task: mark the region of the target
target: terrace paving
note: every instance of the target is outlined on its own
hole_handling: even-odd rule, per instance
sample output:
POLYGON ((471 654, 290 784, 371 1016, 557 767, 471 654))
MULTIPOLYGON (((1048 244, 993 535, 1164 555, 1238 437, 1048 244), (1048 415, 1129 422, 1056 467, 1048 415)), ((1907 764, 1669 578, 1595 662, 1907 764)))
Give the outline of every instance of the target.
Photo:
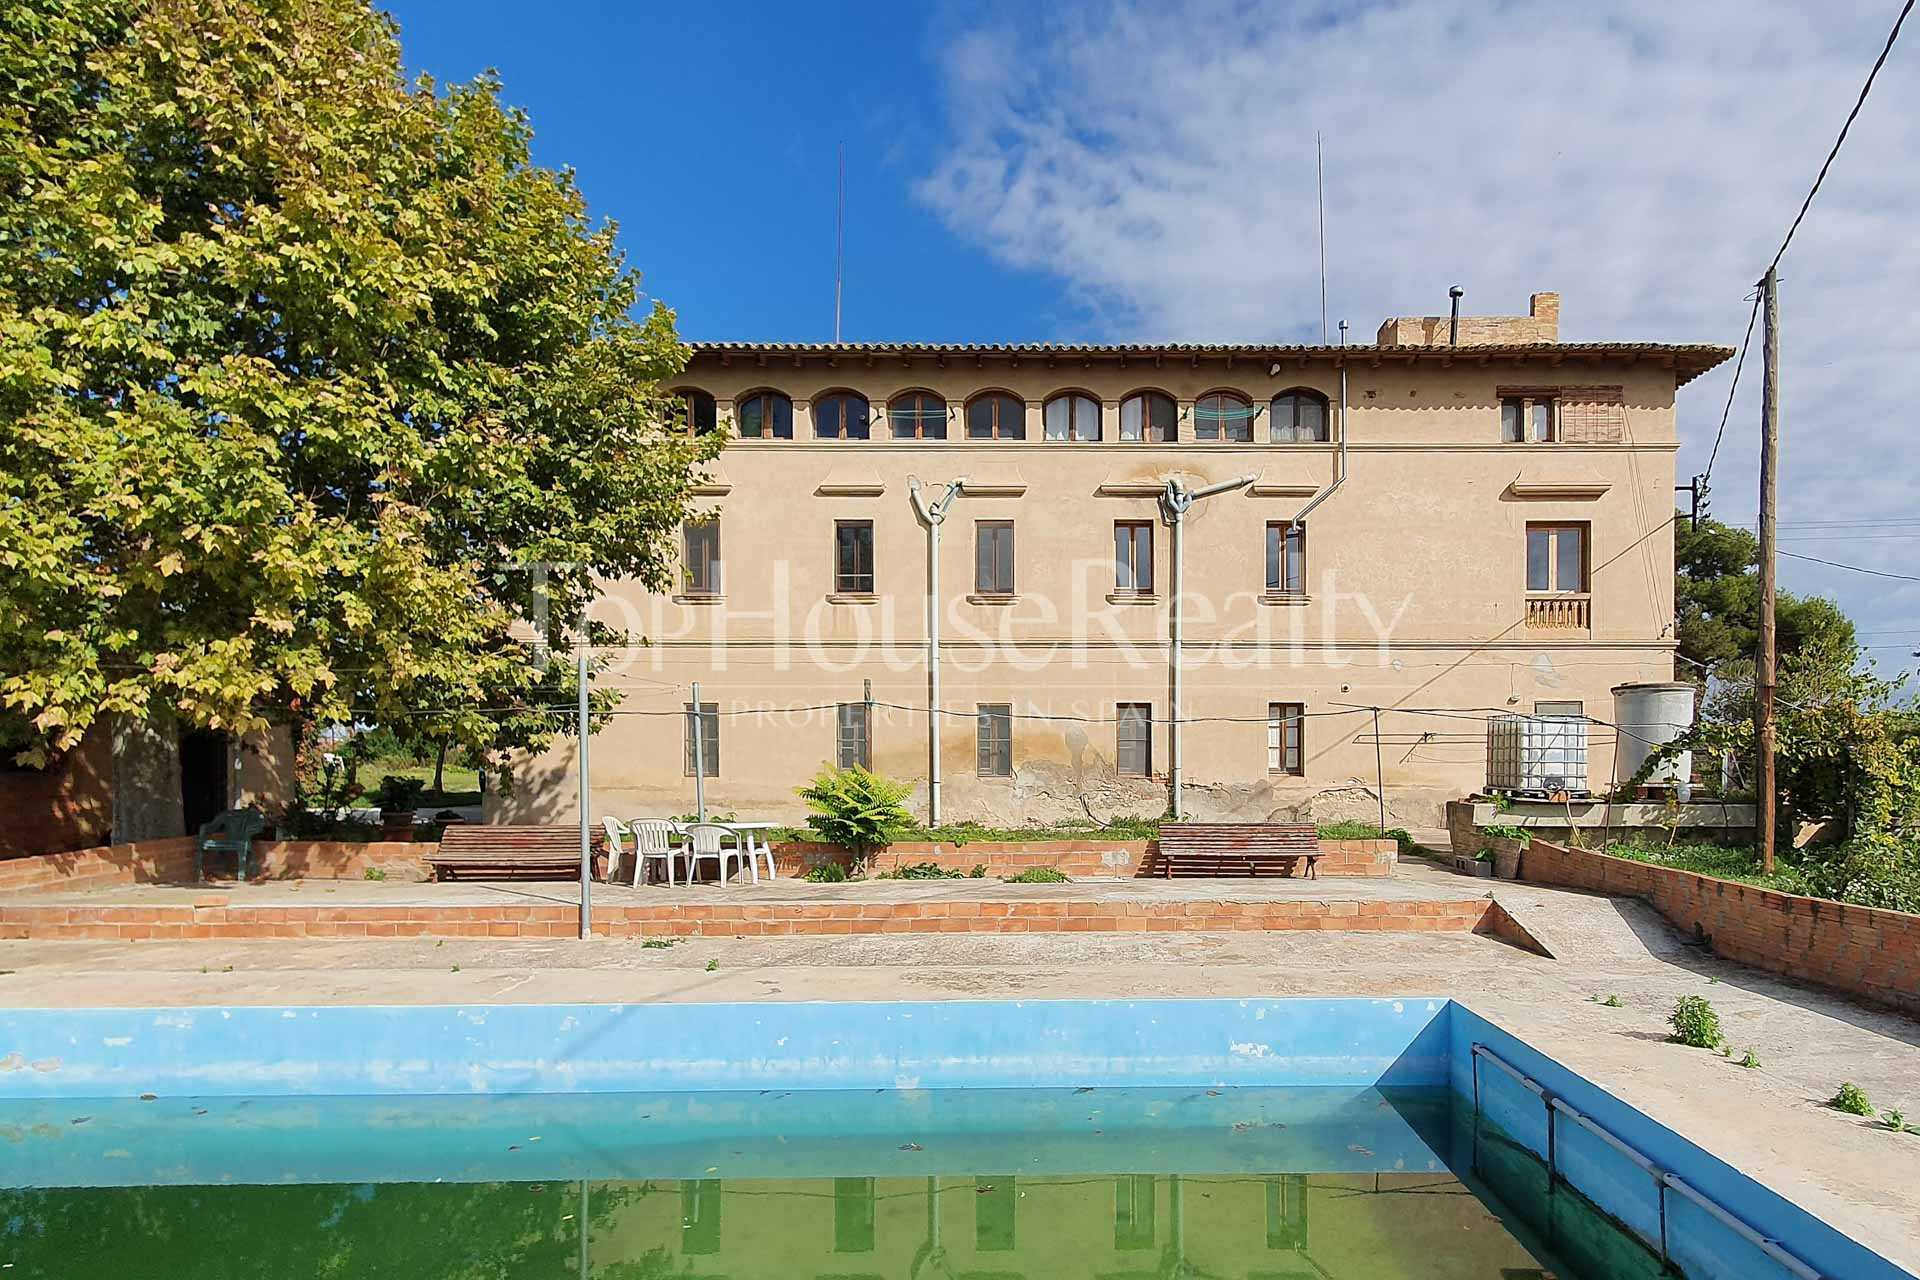
MULTIPOLYGON (((1295 881, 1088 881, 1056 886, 957 881, 814 885, 799 882, 675 891, 688 900, 780 902, 960 901, 973 897, 1134 902, 1180 900, 1455 901, 1489 893, 1554 954, 1549 959, 1473 933, 1198 932, 702 937, 650 949, 634 939, 292 939, 245 941, 3 941, 0 952, 0 1003, 14 1007, 332 1004, 1450 995, 1463 1001, 1585 1076, 1911 1270, 1920 1271, 1920 1140, 1823 1107, 1842 1079, 1854 1080, 1879 1104, 1920 1112, 1920 1022, 1713 958, 1640 903, 1539 886, 1465 879, 1412 860, 1390 879, 1295 881), (1711 999, 1737 1051, 1751 1047, 1764 1065, 1747 1071, 1716 1055, 1666 1043, 1665 1014, 1683 993, 1711 999), (1616 1010, 1593 1002, 1611 993, 1627 1003, 1616 1010)), ((549 904, 574 902, 572 885, 309 883, 220 888, 234 903, 360 905, 477 903, 530 896, 549 904)), ((189 902, 209 890, 147 886, 108 893, 33 896, 34 904, 189 902)), ((656 903, 669 891, 595 885, 596 904, 656 903)))

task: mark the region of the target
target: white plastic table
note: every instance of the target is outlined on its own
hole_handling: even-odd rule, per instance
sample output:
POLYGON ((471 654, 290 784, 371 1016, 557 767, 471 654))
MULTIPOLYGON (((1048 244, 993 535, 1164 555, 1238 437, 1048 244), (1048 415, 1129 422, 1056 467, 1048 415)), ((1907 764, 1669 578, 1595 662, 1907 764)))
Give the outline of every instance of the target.
POLYGON ((742 837, 746 850, 750 872, 757 883, 759 871, 754 860, 757 854, 765 854, 768 879, 775 878, 774 861, 771 851, 770 842, 757 834, 773 830, 782 824, 762 822, 724 822, 716 824, 738 833, 742 837))

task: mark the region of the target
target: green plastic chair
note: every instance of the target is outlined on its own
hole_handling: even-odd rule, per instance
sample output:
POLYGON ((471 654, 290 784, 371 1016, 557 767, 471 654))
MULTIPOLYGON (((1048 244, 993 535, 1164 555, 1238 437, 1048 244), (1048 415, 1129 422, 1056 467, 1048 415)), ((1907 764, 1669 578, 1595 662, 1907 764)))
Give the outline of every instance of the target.
POLYGON ((265 816, 257 809, 250 807, 222 812, 199 828, 195 852, 195 882, 203 880, 204 855, 209 851, 235 853, 237 861, 237 878, 244 883, 247 878, 247 862, 252 842, 265 828, 265 816))

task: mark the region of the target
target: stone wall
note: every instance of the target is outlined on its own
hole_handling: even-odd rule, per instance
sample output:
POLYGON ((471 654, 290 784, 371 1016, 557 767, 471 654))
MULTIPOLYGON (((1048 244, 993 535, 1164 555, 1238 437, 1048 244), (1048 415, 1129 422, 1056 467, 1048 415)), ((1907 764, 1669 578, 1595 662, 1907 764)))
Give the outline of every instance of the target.
POLYGON ((1920 916, 1783 893, 1534 839, 1521 857, 1520 878, 1527 882, 1560 885, 1645 900, 1679 929, 1703 938, 1719 956, 1773 973, 1835 989, 1913 1013, 1920 1013, 1920 916))

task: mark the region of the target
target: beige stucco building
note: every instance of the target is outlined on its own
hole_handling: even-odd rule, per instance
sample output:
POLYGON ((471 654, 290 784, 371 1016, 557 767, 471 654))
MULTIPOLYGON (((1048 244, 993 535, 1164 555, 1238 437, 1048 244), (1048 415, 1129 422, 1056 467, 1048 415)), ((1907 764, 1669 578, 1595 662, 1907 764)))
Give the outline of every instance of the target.
MULTIPOLYGON (((1612 685, 1673 678, 1672 523, 1677 389, 1731 354, 1719 346, 1558 342, 1558 296, 1535 294, 1526 317, 1462 317, 1456 344, 1446 318, 1391 318, 1373 344, 1340 346, 1052 346, 697 343, 681 384, 694 428, 715 424, 734 436, 701 490, 713 522, 685 533, 686 584, 670 598, 612 582, 595 615, 645 638, 597 678, 623 692, 622 712, 590 742, 593 816, 692 812, 691 686, 712 711, 701 745, 709 810, 782 820, 803 812, 793 792, 823 765, 854 759, 913 783, 924 815, 938 761, 941 818, 1013 821, 1162 813, 1178 766, 1183 812, 1234 819, 1373 816, 1378 770, 1393 823, 1424 823, 1483 779, 1485 716, 1508 710, 1610 715, 1612 685), (960 480, 939 524, 938 561, 930 561, 930 514, 960 480), (930 600, 939 625, 937 702, 928 641, 930 600)), ((526 765, 492 817, 559 821, 578 813, 569 741, 526 765)), ((1593 725, 1591 775, 1603 787, 1612 771, 1612 731, 1593 725)))

